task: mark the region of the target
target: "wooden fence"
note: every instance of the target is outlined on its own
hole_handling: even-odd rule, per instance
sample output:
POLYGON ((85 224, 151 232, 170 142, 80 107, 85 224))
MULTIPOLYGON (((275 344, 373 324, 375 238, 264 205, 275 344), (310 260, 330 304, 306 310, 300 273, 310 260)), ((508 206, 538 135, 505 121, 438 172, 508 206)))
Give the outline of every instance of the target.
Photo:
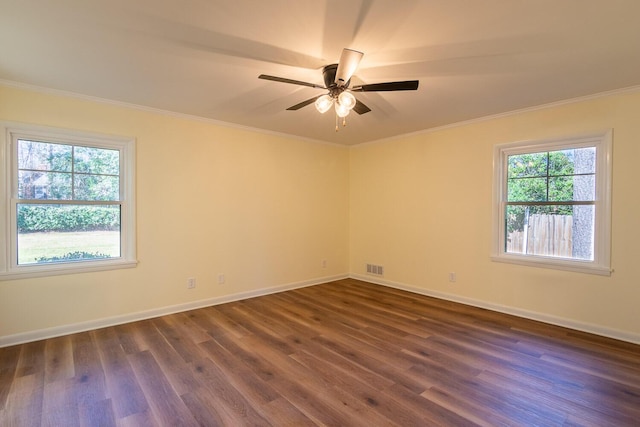
POLYGON ((507 252, 564 257, 572 257, 573 242, 572 235, 573 217, 570 215, 543 215, 535 214, 529 216, 529 222, 524 231, 515 231, 507 235, 507 252))

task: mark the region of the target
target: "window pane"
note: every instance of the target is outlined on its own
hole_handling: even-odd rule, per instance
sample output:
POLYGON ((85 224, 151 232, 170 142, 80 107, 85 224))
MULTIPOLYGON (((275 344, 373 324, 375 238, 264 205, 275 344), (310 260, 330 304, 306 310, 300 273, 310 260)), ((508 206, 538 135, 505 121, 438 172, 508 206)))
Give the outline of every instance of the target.
POLYGON ((23 169, 47 171, 71 172, 72 147, 73 146, 24 140, 18 140, 18 168, 23 169))
POLYGON ((77 146, 74 149, 74 168, 75 172, 96 174, 119 175, 119 150, 114 150, 77 146))
POLYGON ((549 201, 563 201, 567 202, 576 201, 595 201, 595 175, 580 175, 578 176, 573 176, 553 177, 549 178, 549 201))
POLYGON ((49 172, 19 171, 18 176, 18 198, 23 199, 40 199, 69 200, 72 198, 71 185, 71 174, 67 173, 49 172))
POLYGON ((510 202, 526 202, 547 201, 547 178, 517 178, 517 179, 508 179, 508 193, 507 200, 510 202))
POLYGON ((66 262, 101 259, 121 256, 120 245, 120 205, 99 206, 81 205, 44 205, 18 204, 17 208, 18 264, 23 265, 29 264, 66 262))
POLYGON ((115 201, 119 200, 119 176, 94 175, 75 174, 74 187, 74 199, 79 200, 104 201, 115 201))
POLYGON ((564 206, 560 205, 540 206, 528 206, 510 205, 506 207, 505 223, 505 252, 511 253, 546 256, 586 260, 593 260, 594 246, 594 206, 564 206))
POLYGON ((559 177, 549 177, 549 201, 559 201, 568 202, 573 201, 574 193, 573 189, 574 185, 574 181, 573 176, 563 176, 559 177))
POLYGON ((548 157, 546 152, 540 152, 542 153, 521 154, 508 156, 508 178, 519 178, 528 177, 547 176, 547 163, 548 157))
POLYGON ((596 182, 595 175, 580 175, 574 177, 573 189, 574 195, 573 200, 578 201, 595 201, 596 197, 596 182))
POLYGON ((574 175, 574 150, 563 150, 561 151, 557 151, 549 152, 549 175, 551 176, 574 175))
POLYGON ((585 148, 557 151, 549 153, 550 159, 549 176, 582 174, 594 174, 596 165, 596 150, 594 146, 585 148))

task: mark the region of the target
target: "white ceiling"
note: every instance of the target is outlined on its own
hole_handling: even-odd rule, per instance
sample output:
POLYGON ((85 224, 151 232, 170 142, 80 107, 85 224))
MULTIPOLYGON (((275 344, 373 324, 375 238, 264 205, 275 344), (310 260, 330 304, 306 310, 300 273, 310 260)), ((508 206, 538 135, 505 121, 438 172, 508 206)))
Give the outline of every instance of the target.
POLYGON ((359 0, 227 0, 95 0, 0 0, 0 79, 213 119, 219 121, 324 141, 350 145, 601 92, 640 85, 640 0, 359 0), (366 53, 351 84, 417 79, 421 82, 418 91, 398 92, 355 93, 373 111, 360 116, 354 113, 347 117, 347 126, 335 132, 335 115, 319 114, 312 105, 295 112, 284 109, 319 94, 322 90, 257 79, 263 73, 323 85, 321 66, 337 62, 344 46, 366 53))

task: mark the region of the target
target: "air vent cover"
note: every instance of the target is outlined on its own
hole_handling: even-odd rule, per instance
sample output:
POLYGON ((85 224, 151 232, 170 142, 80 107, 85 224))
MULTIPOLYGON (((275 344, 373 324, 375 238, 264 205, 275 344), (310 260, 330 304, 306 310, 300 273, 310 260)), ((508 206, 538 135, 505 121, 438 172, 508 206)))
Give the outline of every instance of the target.
POLYGON ((384 275, 384 267, 379 265, 370 264, 366 264, 366 270, 367 274, 377 275, 381 276, 384 275))

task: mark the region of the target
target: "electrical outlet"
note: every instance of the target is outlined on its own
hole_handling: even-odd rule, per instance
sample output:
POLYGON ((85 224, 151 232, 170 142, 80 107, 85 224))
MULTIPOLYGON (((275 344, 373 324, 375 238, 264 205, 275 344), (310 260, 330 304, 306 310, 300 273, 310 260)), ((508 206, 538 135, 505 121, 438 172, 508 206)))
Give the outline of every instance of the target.
POLYGON ((449 282, 456 282, 456 273, 454 272, 450 272, 449 275, 449 282))
POLYGON ((196 279, 194 278, 188 278, 187 281, 187 287, 188 289, 192 289, 196 287, 196 279))
POLYGON ((218 284, 220 285, 225 284, 225 275, 221 273, 221 274, 218 275, 218 284))

